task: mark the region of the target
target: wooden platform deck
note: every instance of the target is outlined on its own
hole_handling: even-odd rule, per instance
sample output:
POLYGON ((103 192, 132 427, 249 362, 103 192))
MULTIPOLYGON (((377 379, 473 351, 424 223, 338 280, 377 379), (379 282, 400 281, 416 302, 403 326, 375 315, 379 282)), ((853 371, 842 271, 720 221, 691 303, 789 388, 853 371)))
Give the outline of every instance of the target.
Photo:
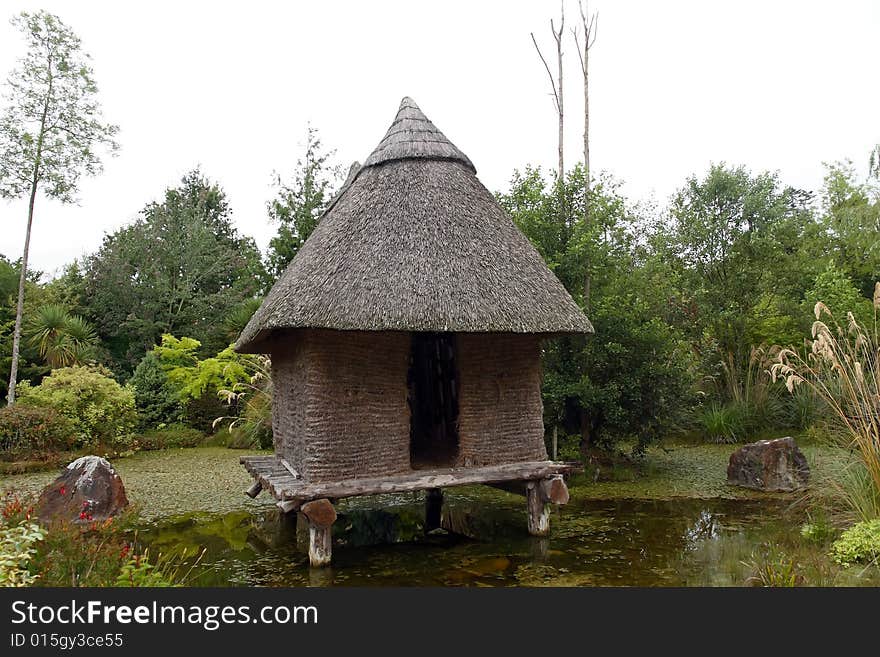
POLYGON ((255 482, 279 501, 292 500, 304 502, 326 498, 337 499, 355 496, 404 492, 476 484, 497 484, 507 482, 541 480, 551 476, 581 469, 581 464, 549 461, 538 461, 478 467, 426 469, 380 478, 365 478, 331 482, 305 482, 298 476, 277 456, 241 456, 240 462, 254 478, 255 482))

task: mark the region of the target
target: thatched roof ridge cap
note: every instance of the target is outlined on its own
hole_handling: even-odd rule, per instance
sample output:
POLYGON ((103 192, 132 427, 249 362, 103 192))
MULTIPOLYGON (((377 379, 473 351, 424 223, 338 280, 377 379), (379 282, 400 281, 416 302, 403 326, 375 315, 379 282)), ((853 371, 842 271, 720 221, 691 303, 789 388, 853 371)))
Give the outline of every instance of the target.
POLYGON ((430 121, 411 97, 405 96, 401 101, 398 111, 391 125, 383 138, 364 163, 364 167, 373 166, 387 162, 413 158, 454 160, 464 164, 472 173, 476 174, 476 169, 468 157, 459 149, 430 121))

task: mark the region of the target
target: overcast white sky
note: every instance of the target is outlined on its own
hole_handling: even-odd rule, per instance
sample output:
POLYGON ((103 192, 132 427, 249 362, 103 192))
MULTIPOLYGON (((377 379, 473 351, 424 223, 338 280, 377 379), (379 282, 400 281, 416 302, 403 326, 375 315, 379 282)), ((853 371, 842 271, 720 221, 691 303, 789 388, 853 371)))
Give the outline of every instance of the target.
MULTIPOLYGON (((473 160, 482 181, 494 191, 505 187, 513 169, 531 163, 555 167, 556 125, 545 72, 528 37, 533 29, 549 55, 552 42, 547 21, 559 11, 558 2, 447 0, 443 2, 387 1, 233 2, 4 1, 0 10, 0 75, 4 78, 22 52, 23 42, 5 19, 20 11, 44 8, 57 14, 79 34, 93 61, 107 119, 120 124, 121 155, 106 162, 105 174, 82 183, 79 207, 38 200, 31 254, 33 267, 50 272, 99 246, 103 234, 131 221, 142 207, 196 165, 225 188, 238 226, 264 249, 275 229, 265 218, 272 171, 289 172, 301 153, 307 122, 311 121, 344 165, 365 159, 384 134, 404 94, 412 96, 431 120, 473 160)), ((594 170, 605 169, 626 181, 626 193, 636 200, 653 197, 662 204, 689 174, 703 172, 712 160, 744 164, 755 170, 779 170, 784 182, 814 190, 822 183, 822 162, 850 158, 864 172, 870 147, 880 140, 880 87, 877 83, 880 4, 877 0, 803 1, 592 0, 590 7, 600 13, 598 40, 591 54, 591 157, 594 170)), ((575 47, 566 35, 566 160, 573 165, 582 149, 582 88, 575 47)), ((0 252, 13 260, 21 255, 26 214, 25 202, 0 203, 0 252)), ((567 0, 567 25, 577 23, 577 2, 567 0)))

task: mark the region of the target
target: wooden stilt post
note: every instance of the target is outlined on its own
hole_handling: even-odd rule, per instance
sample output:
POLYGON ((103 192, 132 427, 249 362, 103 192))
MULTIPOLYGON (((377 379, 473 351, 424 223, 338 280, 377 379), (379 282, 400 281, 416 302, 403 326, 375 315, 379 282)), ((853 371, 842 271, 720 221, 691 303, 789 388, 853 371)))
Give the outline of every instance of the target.
POLYGON ((558 437, 558 427, 554 424, 552 432, 552 458, 554 461, 557 459, 558 437))
POLYGON ((318 499, 302 505, 301 510, 309 522, 309 558, 311 567, 319 567, 329 565, 332 554, 332 524, 336 521, 337 513, 328 499, 318 499))
POLYGON ((427 533, 442 526, 441 521, 443 498, 443 493, 441 488, 431 488, 426 491, 426 496, 425 500, 426 508, 425 532, 427 533))
POLYGON ((543 560, 547 559, 549 552, 550 539, 545 536, 540 537, 534 537, 530 539, 530 551, 532 557, 538 560, 543 560))
POLYGON ((537 536, 545 536, 549 535, 549 509, 541 490, 541 482, 531 481, 527 485, 526 492, 528 516, 528 529, 530 535, 537 536))
POLYGON ((331 527, 318 527, 311 523, 309 524, 309 559, 311 567, 322 567, 330 564, 332 556, 332 531, 331 527))

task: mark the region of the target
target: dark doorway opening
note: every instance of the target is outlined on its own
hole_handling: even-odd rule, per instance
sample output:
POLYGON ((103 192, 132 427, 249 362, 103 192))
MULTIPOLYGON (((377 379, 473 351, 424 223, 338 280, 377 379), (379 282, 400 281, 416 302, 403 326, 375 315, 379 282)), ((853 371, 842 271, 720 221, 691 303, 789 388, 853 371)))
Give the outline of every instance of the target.
POLYGON ((410 433, 410 459, 413 469, 453 466, 458 455, 459 441, 457 424, 458 418, 458 375, 456 361, 456 346, 455 333, 426 333, 418 332, 412 334, 410 361, 408 375, 408 399, 411 420, 410 433))

